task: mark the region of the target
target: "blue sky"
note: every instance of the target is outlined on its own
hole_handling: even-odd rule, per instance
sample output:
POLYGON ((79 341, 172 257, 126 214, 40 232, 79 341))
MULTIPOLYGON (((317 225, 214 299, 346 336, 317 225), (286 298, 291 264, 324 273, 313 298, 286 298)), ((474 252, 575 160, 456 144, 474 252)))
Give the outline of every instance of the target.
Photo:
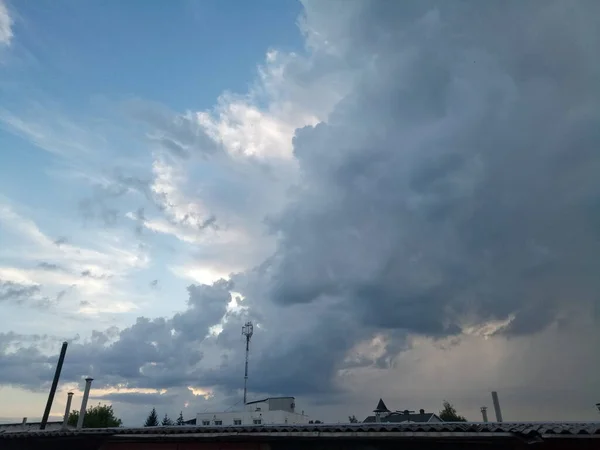
POLYGON ((173 416, 227 408, 240 403, 244 348, 239 329, 249 319, 255 323, 250 366, 250 397, 296 395, 298 405, 316 419, 335 421, 368 414, 381 396, 390 408, 440 410, 444 398, 453 402, 460 413, 476 421, 492 390, 499 391, 506 420, 593 420, 600 364, 597 257, 600 247, 597 231, 600 109, 593 95, 599 70, 597 23, 600 2, 583 0, 572 8, 559 0, 503 3, 433 1, 321 0, 196 1, 0 0, 0 421, 40 417, 60 342, 70 344, 52 417, 61 415, 68 390, 75 391, 77 405, 86 375, 94 377, 92 400, 111 403, 126 425, 138 425, 152 407, 173 416))

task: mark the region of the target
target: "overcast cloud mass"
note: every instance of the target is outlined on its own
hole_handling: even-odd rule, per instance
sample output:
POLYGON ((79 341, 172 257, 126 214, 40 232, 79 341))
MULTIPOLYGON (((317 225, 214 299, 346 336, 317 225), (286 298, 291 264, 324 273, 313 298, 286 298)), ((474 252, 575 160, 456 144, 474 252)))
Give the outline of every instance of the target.
MULTIPOLYGON (((600 401, 600 298, 600 58, 599 1, 432 1, 303 0, 297 25, 306 46, 295 51, 268 49, 247 93, 224 92, 212 107, 178 110, 164 101, 130 92, 125 101, 116 95, 94 100, 85 115, 73 114, 68 107, 53 115, 45 93, 30 108, 11 102, 0 108, 3 135, 30 142, 45 159, 55 183, 81 183, 77 192, 45 204, 45 216, 4 188, 0 202, 0 385, 46 393, 62 338, 70 342, 62 377, 63 389, 81 388, 84 376, 93 376, 96 400, 112 402, 127 424, 137 425, 152 406, 173 416, 229 407, 240 401, 243 382, 242 323, 254 320, 249 387, 252 395, 296 395, 299 407, 320 420, 345 421, 348 415, 367 416, 381 396, 392 408, 437 411, 446 398, 471 420, 479 420, 479 406, 490 405, 489 390, 499 390, 506 420, 595 420, 594 403, 600 401)), ((0 65, 19 40, 10 8, 0 3, 0 65)), ((21 96, 7 75, 2 85, 5 98, 21 96)))

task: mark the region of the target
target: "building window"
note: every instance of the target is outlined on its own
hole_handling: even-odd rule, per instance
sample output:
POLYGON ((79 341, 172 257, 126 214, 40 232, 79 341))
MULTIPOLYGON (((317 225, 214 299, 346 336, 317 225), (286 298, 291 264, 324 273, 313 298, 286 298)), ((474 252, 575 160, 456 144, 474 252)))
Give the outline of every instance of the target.
POLYGON ((234 425, 242 425, 242 420, 240 419, 234 419, 234 425))
POLYGON ((208 420, 203 420, 202 423, 203 426, 208 426, 210 425, 210 421, 208 420))
POLYGON ((262 419, 254 419, 253 422, 253 424, 258 425, 262 424, 262 419))
POLYGON ((222 424, 222 420, 215 420, 214 423, 217 426, 221 426, 222 424))

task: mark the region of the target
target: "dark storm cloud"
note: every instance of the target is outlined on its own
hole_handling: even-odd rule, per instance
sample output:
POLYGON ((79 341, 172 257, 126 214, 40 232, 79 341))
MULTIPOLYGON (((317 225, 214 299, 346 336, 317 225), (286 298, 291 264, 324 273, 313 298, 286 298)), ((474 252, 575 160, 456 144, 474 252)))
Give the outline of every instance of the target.
POLYGON ((402 329, 435 337, 459 333, 466 317, 476 321, 517 317, 507 331, 530 334, 545 327, 567 301, 590 307, 600 287, 594 275, 600 236, 592 219, 600 191, 595 175, 600 169, 599 137, 600 105, 587 94, 598 89, 599 58, 591 51, 600 41, 591 20, 599 4, 585 1, 572 8, 560 2, 509 2, 499 5, 477 2, 359 2, 338 49, 371 58, 372 68, 354 92, 339 105, 329 122, 297 131, 293 147, 304 177, 304 184, 295 194, 289 210, 274 224, 281 237, 272 283, 272 299, 281 304, 314 303, 331 296, 345 298, 360 324, 381 328, 402 329), (500 31, 508 25, 514 30, 509 38, 500 31))

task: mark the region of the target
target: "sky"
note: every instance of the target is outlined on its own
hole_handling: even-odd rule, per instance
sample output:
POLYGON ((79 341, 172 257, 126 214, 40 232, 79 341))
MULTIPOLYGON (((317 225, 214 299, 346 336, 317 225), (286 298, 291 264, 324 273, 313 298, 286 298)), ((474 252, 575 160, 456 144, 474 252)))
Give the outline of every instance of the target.
POLYGON ((335 423, 368 416, 381 396, 390 409, 439 411, 445 399, 470 420, 480 420, 480 406, 492 407, 490 391, 498 391, 505 420, 599 420, 594 404, 600 401, 600 257, 600 62, 599 1, 511 0, 500 2, 421 0, 392 1, 364 0, 207 0, 147 1, 0 0, 0 422, 41 417, 62 341, 70 343, 51 417, 61 418, 69 390, 79 406, 85 377, 94 377, 90 403, 110 403, 127 426, 140 426, 151 408, 173 417, 240 406, 242 396, 244 356, 243 324, 250 319, 256 325, 250 352, 249 399, 280 395, 295 395, 297 407, 316 419, 335 423))

